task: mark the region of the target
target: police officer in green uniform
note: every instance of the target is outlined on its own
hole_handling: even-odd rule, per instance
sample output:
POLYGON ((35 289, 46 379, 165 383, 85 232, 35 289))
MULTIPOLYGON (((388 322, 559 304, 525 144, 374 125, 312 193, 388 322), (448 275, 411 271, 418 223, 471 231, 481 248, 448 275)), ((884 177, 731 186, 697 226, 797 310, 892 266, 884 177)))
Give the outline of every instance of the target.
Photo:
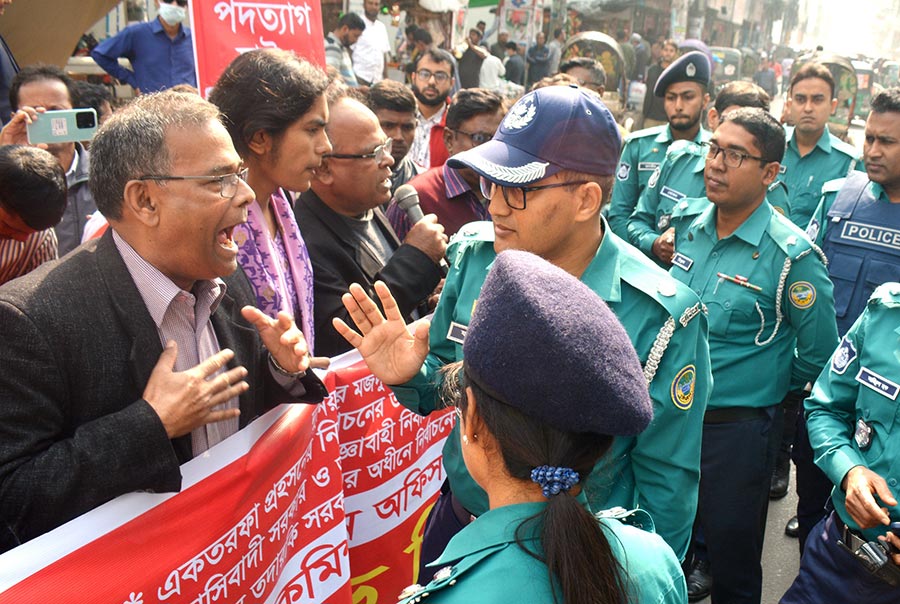
MULTIPOLYGON (((675 141, 669 148, 657 174, 652 175, 627 223, 628 239, 659 265, 668 268, 674 251, 674 231, 670 226, 673 209, 681 202, 689 198, 701 198, 705 196, 705 186, 703 174, 707 149, 691 141, 675 141)), ((769 96, 762 88, 750 82, 734 81, 724 86, 717 96, 713 107, 709 111, 707 119, 711 132, 718 126, 719 116, 732 109, 740 107, 757 107, 769 110, 769 96)), ((767 200, 780 212, 785 215, 788 204, 786 187, 779 180, 770 186, 767 200)), ((705 208, 701 203, 697 212, 705 208)))
POLYGON ((767 187, 776 179, 784 147, 783 127, 768 113, 759 108, 743 108, 726 113, 710 140, 705 173, 707 196, 711 204, 694 220, 675 223, 676 251, 670 273, 696 291, 708 309, 710 354, 715 381, 704 421, 698 517, 709 555, 713 601, 759 603, 762 583, 761 558, 767 508, 768 491, 777 440, 770 435, 780 434, 780 403, 786 393, 816 379, 837 339, 831 286, 822 257, 806 236, 765 202, 767 187))
POLYGON ((476 602, 565 602, 569 604, 640 602, 683 604, 687 601, 684 579, 673 551, 654 533, 646 511, 609 510, 592 516, 582 495, 582 481, 617 436, 634 436, 646 427, 653 415, 642 367, 623 328, 607 305, 577 278, 533 254, 512 250, 498 254, 487 276, 464 343, 465 362, 454 364, 444 383, 453 387, 445 399, 456 406, 462 454, 471 476, 487 492, 491 507, 452 539, 440 558, 431 564, 435 577, 424 586, 414 585, 403 591, 401 602, 471 603, 476 602), (534 342, 539 341, 543 355, 534 354, 534 342), (567 359, 565 363, 548 363, 546 358, 567 359), (558 381, 572 387, 559 389, 558 381))
POLYGON ((823 65, 809 61, 792 73, 790 88, 785 107, 789 120, 793 125, 786 128, 786 147, 781 169, 781 178, 787 186, 791 200, 790 220, 802 230, 806 228, 821 196, 823 183, 846 176, 850 171, 860 168, 856 149, 831 134, 827 127, 828 118, 836 109, 835 83, 831 72, 823 65))
POLYGON ((900 521, 900 505, 897 500, 900 489, 900 415, 897 402, 900 391, 899 337, 900 325, 900 283, 886 283, 875 290, 862 314, 843 338, 805 403, 809 439, 815 451, 816 462, 833 483, 831 498, 833 510, 814 527, 804 551, 798 576, 781 600, 781 604, 803 604, 810 602, 885 604, 900 602, 900 536, 889 534, 888 523, 900 521), (884 538, 895 548, 892 552, 880 550, 884 538), (879 562, 878 568, 867 567, 863 560, 879 562))
MULTIPOLYGON (((821 246, 829 261, 828 272, 834 285, 836 314, 839 335, 845 334, 863 310, 875 287, 886 281, 900 281, 900 157, 900 88, 890 88, 873 97, 866 127, 866 138, 863 149, 866 173, 853 171, 847 177, 827 182, 822 188, 822 199, 808 226, 807 235, 821 246)), ((812 528, 826 515, 824 504, 832 487, 832 481, 813 464, 813 453, 801 418, 792 456, 797 467, 798 502, 797 506, 798 530, 801 553, 812 528)))
POLYGON ((702 111, 709 101, 708 88, 710 76, 710 63, 706 55, 698 50, 683 55, 662 72, 653 90, 654 95, 664 98, 664 105, 668 118, 668 124, 640 130, 627 137, 616 173, 616 180, 610 203, 608 217, 612 231, 627 241, 627 221, 634 209, 641 194, 663 160, 670 145, 677 140, 700 142, 709 139, 709 132, 701 127, 702 111))
MULTIPOLYGON (((607 198, 617 159, 619 134, 612 116, 595 94, 575 87, 546 87, 525 95, 510 110, 492 141, 449 159, 451 167, 469 167, 481 175, 493 223, 474 223, 460 230, 447 250, 450 269, 429 330, 421 322, 411 336, 400 318, 371 322, 362 313, 361 308, 375 305, 356 287, 343 298, 364 339, 339 322, 335 325, 362 354, 375 375, 391 386, 401 403, 424 415, 440 407, 441 366, 462 359, 466 332, 486 275, 499 250, 520 249, 536 253, 579 278, 611 306, 625 327, 642 362, 654 407, 654 422, 639 436, 618 438, 603 467, 586 479, 585 489, 592 509, 641 507, 650 513, 662 538, 683 558, 689 541, 699 478, 699 441, 710 380, 705 317, 697 296, 650 262, 641 253, 610 232, 599 211, 607 198)), ((463 463, 458 436, 452 434, 445 443, 443 458, 449 481, 426 526, 423 560, 436 559, 451 535, 488 509, 488 498, 469 475, 463 463)), ((539 341, 533 341, 535 352, 554 366, 568 360, 543 357, 539 341)), ((383 286, 375 290, 389 299, 383 286)))

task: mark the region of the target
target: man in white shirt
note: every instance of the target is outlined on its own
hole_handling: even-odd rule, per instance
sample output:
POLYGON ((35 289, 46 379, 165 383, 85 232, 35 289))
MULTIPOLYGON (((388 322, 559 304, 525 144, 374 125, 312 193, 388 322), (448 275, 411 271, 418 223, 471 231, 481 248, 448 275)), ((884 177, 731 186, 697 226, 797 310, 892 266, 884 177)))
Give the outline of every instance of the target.
POLYGON ((364 13, 363 18, 366 24, 365 29, 354 47, 352 60, 357 79, 360 85, 368 86, 382 80, 385 74, 386 55, 391 52, 390 42, 385 25, 377 19, 380 4, 380 0, 364 0, 364 13))
POLYGON ((480 70, 479 77, 480 87, 495 91, 501 88, 502 82, 501 78, 505 75, 505 68, 502 61, 494 55, 488 55, 482 63, 480 70))

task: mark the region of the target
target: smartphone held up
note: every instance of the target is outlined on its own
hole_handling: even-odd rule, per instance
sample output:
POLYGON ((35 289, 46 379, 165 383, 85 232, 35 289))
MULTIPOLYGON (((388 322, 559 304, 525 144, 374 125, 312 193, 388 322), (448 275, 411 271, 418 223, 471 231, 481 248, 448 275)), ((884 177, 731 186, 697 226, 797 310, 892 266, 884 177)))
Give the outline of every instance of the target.
POLYGON ((26 126, 28 142, 32 144, 44 143, 49 144, 91 140, 98 128, 98 118, 95 110, 91 108, 79 108, 79 109, 47 111, 39 114, 35 120, 26 126))

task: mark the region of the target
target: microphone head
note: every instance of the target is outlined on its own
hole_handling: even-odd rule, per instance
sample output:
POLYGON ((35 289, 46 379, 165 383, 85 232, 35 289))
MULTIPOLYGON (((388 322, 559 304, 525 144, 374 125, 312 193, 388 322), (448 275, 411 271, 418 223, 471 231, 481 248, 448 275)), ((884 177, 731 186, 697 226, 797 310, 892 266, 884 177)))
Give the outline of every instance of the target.
POLYGON ((407 183, 397 188, 394 197, 399 208, 405 211, 414 206, 419 204, 418 194, 415 188, 407 183))

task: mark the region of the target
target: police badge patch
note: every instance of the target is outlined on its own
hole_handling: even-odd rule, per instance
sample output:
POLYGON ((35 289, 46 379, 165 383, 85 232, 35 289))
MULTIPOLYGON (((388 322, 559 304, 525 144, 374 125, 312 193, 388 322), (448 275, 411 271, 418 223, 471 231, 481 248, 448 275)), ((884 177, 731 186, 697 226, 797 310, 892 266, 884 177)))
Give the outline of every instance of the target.
POLYGON ((832 358, 831 370, 835 373, 841 375, 845 372, 847 368, 857 356, 857 352, 851 341, 846 336, 842 338, 839 346, 835 352, 832 358))
POLYGON ((621 162, 616 175, 617 179, 623 181, 628 179, 630 173, 631 167, 629 163, 621 162))
POLYGON ((688 410, 692 405, 694 397, 696 378, 696 370, 694 365, 688 365, 678 372, 673 380, 671 388, 671 394, 672 400, 676 407, 682 410, 688 410))
POLYGON ((789 297, 792 305, 799 309, 804 310, 811 307, 815 303, 816 297, 816 291, 814 287, 811 283, 804 281, 800 281, 791 285, 789 289, 789 297))

